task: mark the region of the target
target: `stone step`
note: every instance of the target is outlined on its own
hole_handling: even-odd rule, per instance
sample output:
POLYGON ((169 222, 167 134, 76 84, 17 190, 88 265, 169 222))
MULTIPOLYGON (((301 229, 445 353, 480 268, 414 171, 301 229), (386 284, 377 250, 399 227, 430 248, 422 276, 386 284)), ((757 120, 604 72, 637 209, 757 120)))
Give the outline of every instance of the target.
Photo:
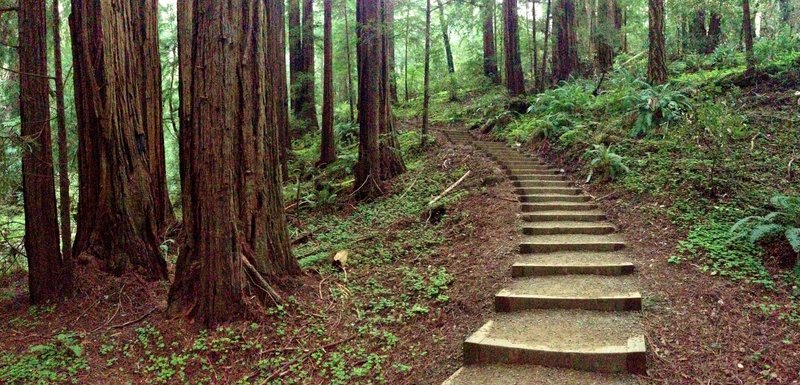
POLYGON ((603 235, 615 233, 616 229, 612 224, 603 222, 576 222, 566 221, 564 222, 551 222, 527 223, 522 226, 522 233, 525 235, 549 235, 572 234, 603 235))
POLYGON ((591 197, 584 195, 577 195, 555 194, 532 194, 530 195, 519 195, 519 201, 525 203, 548 202, 587 202, 591 200, 591 197))
POLYGON ((542 202, 530 203, 524 202, 521 206, 522 212, 527 213, 531 212, 552 211, 588 211, 597 209, 598 205, 594 203, 576 202, 542 202))
POLYGON ((538 365, 608 373, 627 373, 644 374, 646 369, 646 348, 638 314, 630 312, 603 312, 576 310, 534 310, 522 312, 499 314, 466 340, 464 344, 464 360, 466 365, 489 364, 505 364, 538 365))
POLYGON ((633 376, 627 375, 616 375, 585 372, 559 368, 552 368, 529 365, 511 365, 496 364, 492 365, 476 365, 462 367, 441 385, 635 385, 639 384, 633 376))
POLYGON ((505 166, 510 168, 531 166, 536 167, 540 167, 547 168, 551 167, 549 165, 532 160, 522 160, 510 159, 506 158, 506 159, 501 158, 497 160, 505 166))
POLYGON ((534 174, 530 174, 516 175, 511 177, 511 179, 515 185, 528 181, 534 181, 549 180, 554 181, 565 180, 565 176, 562 174, 534 174))
POLYGON ((602 311, 640 311, 642 307, 642 297, 640 293, 632 289, 637 286, 635 280, 632 276, 589 276, 585 275, 571 276, 567 275, 521 279, 514 282, 507 288, 500 291, 495 297, 495 312, 511 312, 534 309, 576 309, 602 311))
POLYGON ((521 254, 529 254, 559 252, 575 251, 586 252, 603 252, 618 251, 625 248, 625 242, 620 236, 614 235, 578 235, 570 234, 568 235, 545 235, 527 236, 523 238, 519 249, 521 254))
POLYGON ((520 176, 537 175, 563 175, 562 170, 558 169, 548 169, 544 170, 536 169, 531 170, 529 169, 505 169, 510 175, 511 179, 515 179, 515 178, 520 176))
POLYGON ((541 187, 571 187, 574 185, 571 181, 563 180, 530 180, 528 181, 516 182, 515 185, 520 188, 541 187))
POLYGON ((552 253, 520 256, 511 268, 511 274, 513 278, 561 275, 608 275, 613 276, 634 274, 635 266, 625 254, 618 252, 563 252, 561 253, 552 253))
POLYGON ((519 195, 527 195, 546 194, 569 195, 577 195, 582 193, 582 189, 575 187, 529 187, 527 188, 517 188, 515 192, 519 195))
POLYGON ((526 221, 531 222, 574 221, 587 222, 594 222, 606 220, 606 216, 603 212, 597 211, 546 211, 544 212, 539 212, 522 214, 521 218, 526 221))

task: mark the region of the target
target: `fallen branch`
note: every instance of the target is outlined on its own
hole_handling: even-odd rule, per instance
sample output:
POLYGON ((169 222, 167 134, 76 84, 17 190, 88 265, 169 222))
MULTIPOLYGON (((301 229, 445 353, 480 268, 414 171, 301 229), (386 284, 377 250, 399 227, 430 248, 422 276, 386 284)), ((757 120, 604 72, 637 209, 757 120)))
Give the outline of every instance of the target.
POLYGON ((111 329, 118 329, 122 328, 138 323, 142 321, 148 317, 158 309, 156 308, 152 308, 152 309, 140 317, 136 319, 120 324, 112 326, 111 329))
POLYGON ((243 254, 240 259, 242 260, 243 264, 250 274, 254 281, 255 280, 254 284, 262 290, 271 297, 275 304, 279 304, 282 302, 281 297, 272 287, 266 280, 250 262, 243 254))
POLYGON ((44 75, 31 73, 19 71, 4 67, 0 67, 0 69, 13 73, 20 75, 50 79, 54 79, 56 78, 46 75, 44 75))
POLYGON ((457 181, 449 187, 443 192, 428 203, 428 207, 432 205, 445 196, 449 193, 459 185, 471 174, 471 170, 469 170, 457 181))

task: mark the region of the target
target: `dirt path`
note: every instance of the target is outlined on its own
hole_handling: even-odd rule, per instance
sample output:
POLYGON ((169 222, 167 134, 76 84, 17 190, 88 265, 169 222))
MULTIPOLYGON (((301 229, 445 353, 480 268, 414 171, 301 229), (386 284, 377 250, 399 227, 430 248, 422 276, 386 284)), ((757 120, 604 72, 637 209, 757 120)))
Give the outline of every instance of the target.
POLYGON ((443 131, 456 144, 469 144, 485 152, 505 169, 516 187, 521 210, 520 216, 522 234, 518 260, 510 267, 514 282, 495 295, 495 314, 486 314, 490 320, 464 342, 464 365, 444 385, 495 384, 632 384, 638 382, 634 374, 645 374, 647 356, 641 318, 642 301, 634 266, 627 255, 625 242, 592 200, 563 176, 563 172, 502 144, 475 140, 467 131, 443 131))

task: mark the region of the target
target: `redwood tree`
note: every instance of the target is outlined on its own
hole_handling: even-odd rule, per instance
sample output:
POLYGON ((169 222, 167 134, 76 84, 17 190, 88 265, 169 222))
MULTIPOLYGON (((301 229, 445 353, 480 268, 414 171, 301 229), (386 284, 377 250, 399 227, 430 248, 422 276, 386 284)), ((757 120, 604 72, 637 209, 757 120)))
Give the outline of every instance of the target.
POLYGON ((505 62, 506 82, 506 86, 511 96, 525 95, 524 79, 519 48, 518 19, 517 12, 517 0, 504 0, 503 6, 504 22, 505 62))
POLYGON ((361 198, 370 198, 380 195, 382 182, 405 171, 393 129, 389 87, 389 72, 387 54, 387 31, 385 27, 385 0, 357 0, 356 21, 357 27, 358 95, 359 149, 359 159, 354 169, 355 181, 355 195, 361 198))
POLYGON ((70 21, 72 38, 76 109, 78 121, 79 198, 76 239, 73 249, 73 255, 94 256, 100 260, 103 268, 117 274, 132 270, 152 279, 166 278, 166 264, 159 250, 166 226, 167 207, 164 180, 161 176, 164 162, 163 139, 161 135, 161 113, 160 72, 158 60, 157 18, 158 4, 156 0, 129 0, 112 3, 83 0, 73 0, 70 21))
MULTIPOLYGON (((288 177, 288 151, 291 147, 290 127, 289 123, 288 88, 286 76, 286 71, 287 67, 285 53, 268 58, 275 66, 278 75, 274 79, 276 96, 274 100, 277 105, 276 109, 278 120, 279 153, 282 176, 284 180, 288 177)), ((277 39, 269 39, 267 43, 275 46, 269 48, 271 52, 283 52, 286 45, 285 30, 285 12, 284 1, 271 1, 267 3, 270 10, 267 14, 269 32, 270 36, 277 36, 277 39)))
POLYGON ((753 72, 755 69, 755 59, 753 49, 754 40, 753 37, 753 31, 749 0, 742 0, 742 9, 743 13, 742 24, 742 32, 744 36, 744 42, 747 66, 748 72, 753 72))
POLYGON ((321 151, 319 164, 323 166, 331 163, 336 159, 334 133, 333 127, 334 111, 333 68, 332 37, 332 0, 324 0, 324 29, 323 86, 323 103, 322 120, 321 151))
POLYGON ((18 4, 20 95, 21 136, 30 146, 24 151, 22 161, 23 193, 25 220, 25 248, 28 261, 30 301, 35 304, 61 299, 70 292, 72 282, 68 260, 63 260, 59 248, 59 233, 57 217, 50 125, 49 92, 47 68, 46 17, 45 2, 36 0, 20 0, 18 4))
POLYGON ((495 0, 484 0, 482 12, 483 24, 483 67, 484 75, 490 79, 493 84, 500 84, 500 77, 498 72, 496 52, 494 38, 494 26, 495 0))
POLYGON ((444 10, 444 5, 441 0, 437 0, 441 32, 442 32, 443 43, 448 71, 448 75, 450 86, 450 101, 457 101, 457 85, 455 75, 455 67, 449 34, 448 27, 448 22, 444 10))
POLYGON ((289 0, 289 37, 291 64, 290 69, 292 100, 292 110, 295 116, 300 122, 302 128, 307 131, 317 130, 319 126, 316 111, 314 63, 314 43, 313 0, 302 0, 302 11, 300 7, 300 0, 289 0))
POLYGON ((190 135, 181 136, 189 178, 183 193, 185 244, 178 259, 175 280, 169 295, 169 311, 172 315, 186 316, 206 326, 246 317, 256 304, 274 301, 278 294, 270 287, 276 278, 299 273, 297 262, 291 255, 280 187, 278 128, 275 78, 282 75, 275 61, 269 59, 283 54, 279 37, 266 21, 275 19, 275 7, 268 7, 263 0, 194 0, 191 70, 191 84, 190 135), (280 51, 271 52, 276 46, 280 51))
POLYGON ((602 72, 607 72, 612 67, 620 39, 621 17, 621 12, 616 0, 599 0, 598 9, 598 19, 596 31, 597 61, 598 69, 602 72))
POLYGON ((573 0, 558 0, 557 6, 554 15, 554 29, 555 39, 553 53, 553 76, 556 81, 560 81, 567 80, 578 67, 576 24, 575 6, 573 0))
POLYGON ((648 79, 651 84, 664 84, 667 80, 667 76, 665 45, 664 28, 665 15, 664 12, 664 0, 649 0, 649 35, 648 66, 648 79))

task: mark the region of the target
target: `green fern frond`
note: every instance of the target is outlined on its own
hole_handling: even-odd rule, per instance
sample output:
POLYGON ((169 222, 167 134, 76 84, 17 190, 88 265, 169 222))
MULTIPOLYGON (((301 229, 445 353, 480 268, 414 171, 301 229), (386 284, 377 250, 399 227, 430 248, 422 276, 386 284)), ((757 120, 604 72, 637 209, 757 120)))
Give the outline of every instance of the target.
POLYGON ((786 239, 787 239, 796 253, 800 253, 800 228, 788 228, 785 232, 786 239))
POLYGON ((750 234, 750 242, 754 243, 768 236, 775 235, 780 233, 784 231, 785 227, 779 224, 762 224, 753 228, 752 232, 750 234))

